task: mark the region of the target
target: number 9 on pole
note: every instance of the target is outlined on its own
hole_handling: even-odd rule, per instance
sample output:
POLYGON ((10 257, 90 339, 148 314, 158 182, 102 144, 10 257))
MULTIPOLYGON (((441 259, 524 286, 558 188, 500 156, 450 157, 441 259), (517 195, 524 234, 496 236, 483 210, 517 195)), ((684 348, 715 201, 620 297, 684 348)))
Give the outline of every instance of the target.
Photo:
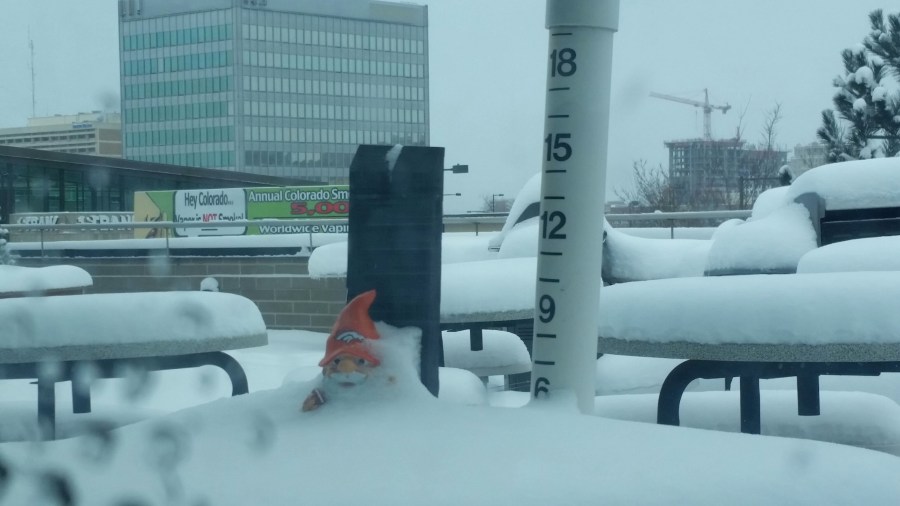
POLYGON ((538 304, 540 313, 539 318, 541 322, 548 323, 553 320, 555 313, 555 300, 549 295, 541 295, 541 297, 538 304))

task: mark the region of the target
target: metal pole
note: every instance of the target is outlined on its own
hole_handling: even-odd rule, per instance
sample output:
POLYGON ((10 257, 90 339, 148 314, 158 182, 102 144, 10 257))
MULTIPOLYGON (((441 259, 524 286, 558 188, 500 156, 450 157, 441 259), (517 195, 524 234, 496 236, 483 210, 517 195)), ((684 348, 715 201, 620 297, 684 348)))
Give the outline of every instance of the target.
POLYGON ((542 186, 533 361, 531 394, 536 400, 559 391, 573 391, 583 414, 594 411, 594 381, 597 353, 597 330, 601 268, 602 234, 608 137, 613 36, 618 27, 619 0, 548 0, 546 25, 550 32, 547 59, 547 82, 542 174, 542 186))

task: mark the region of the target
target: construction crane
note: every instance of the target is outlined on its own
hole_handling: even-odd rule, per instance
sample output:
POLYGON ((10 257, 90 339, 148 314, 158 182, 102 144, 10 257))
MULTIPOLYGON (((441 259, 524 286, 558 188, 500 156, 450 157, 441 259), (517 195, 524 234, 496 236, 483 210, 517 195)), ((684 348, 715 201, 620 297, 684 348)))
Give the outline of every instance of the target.
POLYGON ((709 103, 708 90, 704 88, 704 102, 654 92, 650 92, 650 97, 658 98, 694 106, 703 109, 704 115, 704 136, 705 140, 711 140, 711 113, 713 109, 719 109, 725 114, 732 107, 727 103, 724 105, 712 105, 709 103))

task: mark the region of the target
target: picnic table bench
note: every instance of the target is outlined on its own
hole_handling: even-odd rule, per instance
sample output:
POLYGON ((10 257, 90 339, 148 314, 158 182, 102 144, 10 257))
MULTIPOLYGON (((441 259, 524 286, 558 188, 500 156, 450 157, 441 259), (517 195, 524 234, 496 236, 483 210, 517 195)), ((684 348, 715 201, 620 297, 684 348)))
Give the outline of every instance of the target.
POLYGON ((20 297, 35 295, 62 295, 83 293, 84 289, 93 285, 93 280, 88 272, 76 266, 63 265, 34 268, 9 265, 0 265, 0 299, 20 297))
POLYGON ((601 352, 610 354, 682 359, 687 360, 673 369, 662 385, 658 401, 657 422, 678 426, 680 398, 688 384, 695 379, 723 378, 729 386, 732 378, 740 378, 741 431, 747 433, 760 433, 760 408, 759 381, 764 378, 797 377, 798 415, 819 415, 819 377, 823 375, 878 375, 884 372, 900 372, 900 314, 895 307, 900 295, 900 272, 855 272, 841 273, 737 276, 671 279, 630 283, 605 287, 601 292, 599 337, 598 346, 601 352))
MULTIPOLYGON (((531 325, 534 313, 534 295, 536 258, 504 258, 442 265, 440 328, 444 331, 468 331, 469 348, 470 352, 489 354, 495 352, 490 344, 485 348, 485 329, 505 329, 531 325), (497 290, 488 287, 503 287, 504 297, 497 296, 497 290)), ((505 348, 509 352, 488 368, 483 361, 473 372, 480 376, 503 375, 508 386, 510 375, 526 373, 531 371, 530 356, 526 362, 519 349, 512 350, 511 343, 505 348)), ((489 334, 489 338, 505 340, 510 334, 505 332, 501 334, 489 334)), ((529 340, 523 340, 522 346, 526 354, 530 352, 527 347, 529 340)))
POLYGON ((3 324, 0 342, 0 379, 35 379, 38 387, 38 421, 45 438, 55 438, 55 383, 72 381, 73 412, 90 413, 90 381, 95 378, 124 377, 135 372, 177 369, 213 365, 225 371, 232 382, 232 395, 248 393, 247 378, 239 363, 222 351, 265 345, 267 341, 266 328, 258 309, 252 301, 238 295, 212 292, 149 292, 142 293, 94 294, 0 299, 0 320, 3 324))

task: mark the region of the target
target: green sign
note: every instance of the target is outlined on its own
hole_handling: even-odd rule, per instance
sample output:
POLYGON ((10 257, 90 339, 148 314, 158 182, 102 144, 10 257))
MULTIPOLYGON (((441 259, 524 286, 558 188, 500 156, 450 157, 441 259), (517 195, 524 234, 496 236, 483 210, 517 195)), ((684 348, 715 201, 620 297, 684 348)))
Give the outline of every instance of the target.
MULTIPOLYGON (((198 190, 183 190, 135 192, 134 221, 173 221, 179 223, 197 223, 270 219, 311 219, 347 218, 349 214, 349 187, 345 185, 309 186, 198 190)), ((212 225, 208 228, 175 228, 175 236, 269 235, 274 234, 311 233, 347 233, 347 224, 319 224, 288 223, 271 225, 233 226, 212 225)), ((161 231, 156 229, 135 229, 135 237, 159 237, 161 231)))

